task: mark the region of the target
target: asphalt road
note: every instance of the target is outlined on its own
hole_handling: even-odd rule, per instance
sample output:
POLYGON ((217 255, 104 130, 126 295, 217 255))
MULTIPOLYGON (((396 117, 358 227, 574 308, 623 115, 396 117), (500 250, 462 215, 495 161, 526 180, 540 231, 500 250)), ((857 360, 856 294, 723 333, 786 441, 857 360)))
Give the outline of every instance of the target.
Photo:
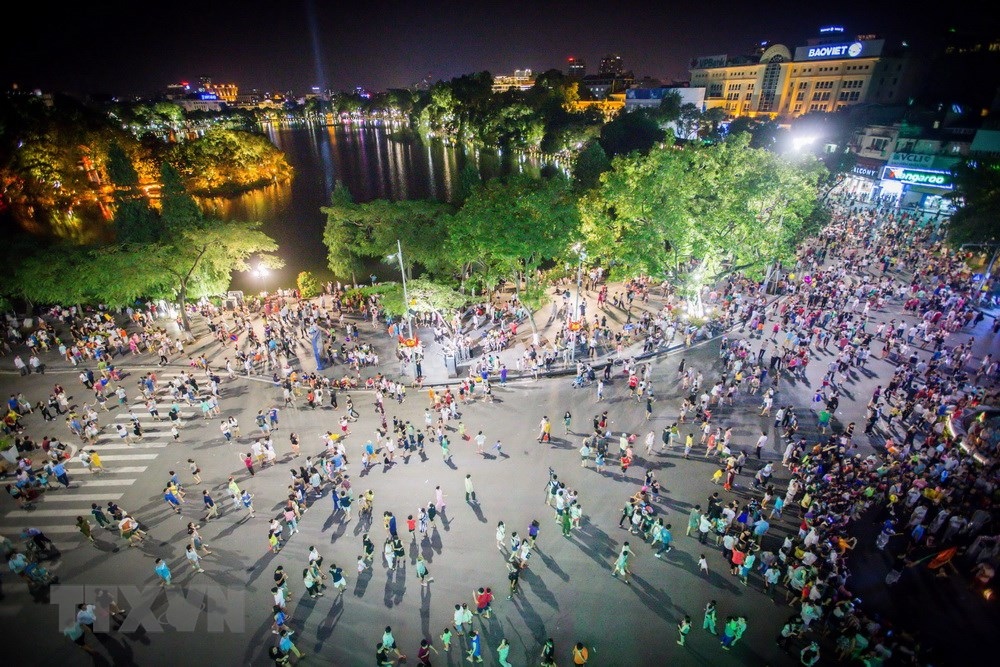
MULTIPOLYGON (((244 631, 208 632, 204 614, 194 632, 114 633, 86 640, 100 652, 97 664, 267 664, 266 649, 272 645, 270 577, 277 564, 289 571, 295 599, 288 605, 298 648, 309 656, 337 664, 369 664, 386 624, 413 665, 420 638, 430 638, 441 651, 440 633, 450 622, 455 602, 471 602, 473 588, 490 585, 497 594, 493 618, 473 621, 483 636, 486 662, 495 665, 495 648, 502 636, 510 642, 513 665, 534 665, 546 637, 554 638, 559 664, 569 664, 572 644, 580 640, 591 648, 591 664, 784 665, 796 662, 777 648, 773 638, 793 609, 765 597, 757 573, 746 587, 729 574, 719 548, 683 535, 688 509, 714 492, 742 500, 757 465, 752 459, 731 495, 709 481, 715 465, 697 455, 686 461, 676 450, 644 460, 641 444, 626 480, 611 466, 602 474, 581 467, 577 450, 594 414, 608 409, 614 430, 645 435, 674 421, 679 403, 675 372, 681 356, 712 379, 717 342, 654 361, 656 396, 654 419, 645 421, 644 404, 628 399, 624 382, 618 377, 599 403, 593 388, 573 389, 568 378, 517 381, 497 390, 495 404, 473 403, 462 408, 461 420, 470 434, 483 429, 490 445, 499 437, 506 457, 477 456, 473 443, 452 437, 453 466, 444 462, 437 448, 361 475, 357 454, 376 424, 369 393, 353 393, 362 417, 347 440, 355 492, 370 488, 376 496, 372 539, 380 547, 385 533, 379 522, 384 509, 397 515, 408 554, 404 567, 391 574, 379 560, 364 578, 353 569, 361 550, 362 521, 332 518, 329 496, 317 500, 280 554, 267 552, 266 525, 286 495, 290 430, 300 434, 304 455, 321 451, 320 434, 336 429, 340 414, 329 409, 283 409, 275 443, 282 463, 249 479, 239 458, 255 432, 252 416, 281 398, 269 383, 245 378, 223 381, 223 416, 237 415, 244 435, 238 444, 226 444, 215 420, 187 419, 179 443, 172 442, 164 424, 151 424, 144 442, 128 448, 111 437, 102 446, 107 472, 92 476, 75 463, 70 473, 79 488, 49 492, 32 513, 19 510, 4 498, 0 533, 12 539, 17 528, 35 524, 63 546, 63 557, 50 568, 67 584, 155 586, 153 559, 167 559, 179 588, 208 581, 245 596, 244 631), (194 574, 184 561, 185 525, 203 516, 198 490, 187 473, 187 458, 197 459, 206 485, 226 507, 225 480, 231 473, 255 495, 256 520, 228 510, 201 531, 214 554, 204 559, 205 574, 194 574), (673 526, 676 547, 661 561, 617 524, 622 504, 638 489, 645 469, 653 468, 664 489, 659 508, 673 526), (88 512, 91 499, 112 497, 150 527, 151 538, 143 547, 127 550, 114 533, 97 530, 97 546, 86 545, 73 526, 74 516, 88 512), (541 533, 518 598, 507 602, 504 558, 493 537, 498 520, 524 535, 532 519, 541 521, 541 533), (349 584, 340 600, 331 586, 318 601, 302 596, 301 572, 311 545, 345 569, 349 584), (579 495, 585 517, 581 528, 565 539, 543 497, 549 466, 579 495), (702 608, 711 599, 717 600, 720 627, 729 614, 745 614, 750 627, 731 652, 701 628, 702 608), (426 540, 408 544, 404 518, 432 500, 437 484, 444 488, 447 511, 426 540), (177 470, 190 493, 179 517, 164 505, 160 492, 170 470, 177 470), (611 562, 625 539, 637 547, 631 586, 611 576, 611 562), (422 554, 435 581, 422 591, 414 571, 415 556, 422 554), (676 645, 676 623, 686 613, 694 625, 685 647, 676 645), (553 422, 553 443, 537 443, 538 422, 546 414, 553 422), (466 504, 462 480, 471 473, 480 504, 466 504), (572 432, 565 434, 560 417, 568 409, 574 416, 572 432), (696 561, 705 552, 710 575, 699 575, 696 561)), ((55 605, 34 603, 21 582, 6 571, 0 613, 8 630, 8 653, 14 664, 91 665, 92 659, 61 636, 55 605)), ((735 444, 750 449, 761 427, 770 431, 770 418, 759 416, 759 398, 740 396, 735 407, 716 410, 717 423, 734 426, 735 444)), ((887 362, 873 359, 869 373, 856 375, 835 419, 861 423, 870 391, 892 373, 887 362)), ((74 372, 39 377, 0 376, 3 391, 22 390, 31 398, 46 396, 51 382, 60 381, 79 402, 83 395, 74 372)), ((775 404, 796 403, 804 433, 810 432, 808 405, 813 385, 783 381, 775 404)), ((386 403, 387 413, 421 425, 427 394, 411 390, 402 406, 386 403)), ((37 414, 27 418, 32 436, 69 435, 61 420, 45 425, 37 414)), ((768 533, 773 542, 798 526, 795 515, 788 515, 768 533)), ((461 664, 463 639, 456 637, 450 655, 436 656, 435 663, 461 664)), ((856 578, 878 589, 877 558, 856 578)), ((784 446, 771 435, 764 458, 777 461, 784 446)), ((163 595, 152 607, 161 620, 170 618, 163 595)), ((810 378, 818 384, 822 362, 809 365, 810 378)), ((139 368, 124 383, 133 395, 139 368)), ((977 348, 993 345, 988 335, 977 339, 977 348)), ((122 421, 119 409, 105 419, 122 421)), ((784 469, 778 466, 776 481, 781 485, 784 469)), ((180 369, 160 371, 161 380, 180 369)), ((973 613, 982 623, 991 617, 973 613)))

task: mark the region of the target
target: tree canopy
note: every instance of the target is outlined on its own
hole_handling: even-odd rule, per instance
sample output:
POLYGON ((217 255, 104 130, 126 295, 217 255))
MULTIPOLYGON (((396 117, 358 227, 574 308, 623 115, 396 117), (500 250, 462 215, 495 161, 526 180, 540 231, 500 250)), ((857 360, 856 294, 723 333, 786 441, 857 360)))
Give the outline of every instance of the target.
POLYGON ((967 243, 984 243, 1000 241, 1000 217, 996 214, 1000 209, 1000 160, 989 159, 961 162, 954 171, 955 177, 955 189, 950 195, 951 201, 962 204, 952 216, 947 229, 948 241, 955 246, 967 243))
POLYGON ((760 275, 769 263, 789 257, 815 205, 816 185, 824 170, 818 163, 791 164, 769 151, 749 148, 749 135, 744 134, 717 145, 654 149, 648 154, 615 158, 612 171, 601 177, 601 187, 581 198, 580 209, 587 254, 611 268, 613 274, 624 276, 638 272, 664 277, 696 262, 706 280, 731 271, 743 271, 751 275, 760 275))

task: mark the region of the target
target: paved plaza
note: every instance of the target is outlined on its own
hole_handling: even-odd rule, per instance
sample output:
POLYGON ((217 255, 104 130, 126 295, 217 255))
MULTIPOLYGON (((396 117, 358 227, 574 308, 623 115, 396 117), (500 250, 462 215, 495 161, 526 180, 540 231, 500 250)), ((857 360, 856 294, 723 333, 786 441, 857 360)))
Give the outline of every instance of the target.
MULTIPOLYGON (((369 664, 387 625, 411 665, 424 637, 442 652, 441 633, 451 624, 455 603, 474 605, 474 589, 490 586, 496 595, 491 618, 475 617, 486 664, 496 664, 496 646, 506 638, 512 665, 537 665, 545 639, 554 639, 557 664, 572 664, 571 647, 578 641, 590 648, 590 664, 797 665, 800 641, 790 655, 776 646, 775 635, 796 610, 786 605, 784 588, 765 596, 759 571, 743 586, 712 539, 706 545, 685 534, 689 511, 717 492, 727 501, 761 496, 749 488, 757 469, 772 461, 781 493, 789 472, 779 464, 785 444, 770 415, 760 416, 760 395, 739 394, 733 406, 718 406, 711 421, 733 431, 733 444, 751 455, 731 492, 711 480, 719 462, 696 444, 689 460, 678 447, 661 452, 660 432, 676 420, 683 393, 676 373, 681 362, 702 372, 708 385, 720 372, 719 339, 648 358, 656 400, 648 420, 644 402, 630 397, 620 365, 599 401, 594 383, 575 389, 571 377, 513 378, 503 388, 496 382, 492 404, 479 397, 459 406, 459 418, 448 423, 452 460, 446 461, 436 443, 411 456, 397 450, 393 463, 362 471, 359 452, 378 426, 371 390, 339 392, 340 408, 283 407, 280 391, 265 376, 222 378, 222 417, 237 416, 242 433, 230 443, 221 435, 218 418, 203 420, 197 406, 183 409, 181 436, 174 442, 168 421, 153 422, 137 397, 136 380, 154 370, 162 383, 188 369, 181 356, 162 369, 149 357, 122 360, 129 400, 145 429, 143 441, 128 445, 107 427, 97 443, 106 471, 93 475, 77 460, 68 465, 73 488, 47 491, 32 511, 19 510, 4 494, 0 534, 14 541, 25 526, 39 527, 61 547, 63 557, 49 566, 64 584, 157 586, 153 560, 163 558, 173 572, 175 588, 211 583, 243 595, 243 631, 209 632, 204 614, 196 632, 115 632, 86 639, 99 653, 96 664, 271 664, 273 570, 283 565, 290 578, 289 624, 307 663, 369 664), (334 515, 329 492, 314 500, 280 553, 268 552, 267 523, 282 512, 293 467, 324 453, 323 433, 339 431, 347 393, 361 414, 347 435, 348 471, 355 496, 370 488, 375 498, 372 517, 334 515), (623 504, 638 491, 649 469, 663 485, 656 512, 673 526, 674 548, 660 560, 640 537, 619 526, 623 504), (595 417, 606 410, 612 432, 635 434, 636 461, 625 475, 611 458, 603 471, 582 465, 578 450, 595 417), (96 544, 87 544, 73 523, 110 499, 147 525, 150 539, 130 549, 115 531, 94 528, 96 544), (497 522, 525 536, 533 519, 541 524, 537 543, 513 600, 507 601, 506 552, 496 547, 497 522), (279 463, 249 475, 241 459, 258 435, 253 416, 279 406, 279 426, 273 435, 279 463), (303 595, 302 573, 312 547, 346 572, 348 585, 341 595, 330 584, 318 600, 303 595), (578 496, 584 519, 566 538, 544 496, 551 469, 578 496), (702 627, 703 608, 715 599, 720 629, 729 615, 746 616, 746 635, 728 651, 702 627), (407 555, 393 572, 379 556, 385 536, 383 511, 395 514, 407 555), (425 536, 406 531, 406 517, 433 501, 440 485, 446 508, 425 536), (189 521, 201 522, 201 535, 213 553, 202 558, 203 573, 195 573, 184 557, 189 521), (229 476, 254 495, 255 519, 231 507, 225 485, 229 476), (161 489, 175 470, 188 493, 178 516, 163 502, 161 489), (635 549, 630 584, 612 575, 612 565, 625 540, 635 549), (359 576, 355 567, 366 531, 377 547, 372 567, 359 576), (218 519, 202 522, 201 489, 207 488, 224 509, 218 519), (474 441, 459 438, 460 422, 468 434, 485 433, 488 454, 476 454, 474 441), (684 646, 677 645, 677 623, 687 614, 693 626, 684 646), (423 557, 433 581, 423 588, 415 572, 418 555, 423 557), (552 442, 537 442, 542 417, 552 421, 552 442), (292 431, 300 436, 302 457, 292 460, 288 437, 292 431), (760 461, 753 456, 753 444, 763 431, 768 437, 760 461), (188 459, 196 460, 204 483, 191 481, 188 459), (466 502, 465 479, 471 474, 477 502, 466 502), (655 432, 654 454, 647 455, 642 439, 655 432), (562 421, 567 410, 573 416, 568 432, 562 421), (702 554, 709 573, 698 570, 702 554)), ((984 637, 996 620, 996 611, 963 589, 960 581, 936 582, 914 572, 904 594, 889 596, 881 582, 890 563, 861 524, 862 537, 851 557, 849 587, 867 603, 903 622, 909 606, 939 600, 942 626, 984 637)), ((22 582, 5 570, 0 615, 12 638, 12 664, 90 665, 93 660, 62 636, 55 605, 35 603, 22 582)), ((833 426, 863 423, 871 391, 892 375, 893 364, 873 357, 866 369, 852 368, 833 426)), ((55 361, 44 375, 0 374, 0 388, 39 400, 58 381, 77 404, 89 399, 69 363, 55 361)), ((818 427, 809 403, 831 353, 819 351, 807 371, 808 381, 783 376, 774 403, 794 405, 803 435, 813 440, 818 427)), ((410 387, 402 404, 386 399, 386 415, 423 427, 429 392, 410 387)), ((48 434, 78 445, 60 418, 46 424, 37 413, 26 417, 27 432, 37 441, 48 434)), ((775 551, 786 533, 798 531, 800 514, 791 507, 764 538, 775 551)), ((958 337, 974 336, 976 359, 994 350, 989 318, 958 337)), ((469 637, 455 637, 449 654, 432 655, 433 664, 464 664, 469 637)), ((914 320, 894 303, 872 314, 873 324, 893 318, 914 320)), ((388 350, 389 338, 362 325, 362 339, 388 350)), ((124 407, 101 414, 101 423, 131 423, 124 407)), ((198 340, 217 368, 225 363, 216 344, 198 340)), ((168 621, 165 594, 152 607, 155 616, 168 621)), ((860 441, 865 454, 884 441, 878 434, 860 441)), ((730 331, 730 341, 745 337, 747 332, 730 331)), ((302 368, 311 363, 303 344, 302 368)), ((697 426, 687 423, 681 437, 697 426)))

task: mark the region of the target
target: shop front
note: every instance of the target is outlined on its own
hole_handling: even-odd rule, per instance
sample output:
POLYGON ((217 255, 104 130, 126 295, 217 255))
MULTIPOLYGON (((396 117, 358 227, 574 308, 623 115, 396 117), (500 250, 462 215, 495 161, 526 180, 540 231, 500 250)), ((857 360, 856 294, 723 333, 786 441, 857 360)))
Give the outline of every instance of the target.
POLYGON ((858 156, 851 170, 845 180, 845 191, 849 194, 867 199, 875 194, 882 170, 887 163, 883 160, 858 156))
POLYGON ((881 194, 897 197, 901 207, 921 209, 929 213, 946 215, 953 210, 951 201, 946 196, 955 188, 953 175, 950 170, 893 165, 889 164, 882 169, 879 185, 881 194))

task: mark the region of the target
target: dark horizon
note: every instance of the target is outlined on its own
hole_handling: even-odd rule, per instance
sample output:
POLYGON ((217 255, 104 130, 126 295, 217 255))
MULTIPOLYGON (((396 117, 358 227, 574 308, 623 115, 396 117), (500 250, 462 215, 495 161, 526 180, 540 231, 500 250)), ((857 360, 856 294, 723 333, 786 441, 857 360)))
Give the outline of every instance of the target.
POLYGON ((907 39, 915 48, 951 24, 938 12, 933 21, 914 11, 901 12, 885 4, 844 3, 832 9, 789 2, 755 4, 722 2, 711 6, 686 0, 667 6, 626 0, 601 6, 564 2, 523 5, 516 3, 436 3, 422 6, 390 0, 353 5, 346 9, 308 0, 293 0, 276 13, 274 4, 254 0, 197 4, 178 0, 167 14, 144 5, 74 3, 57 11, 41 4, 21 5, 22 23, 0 46, 4 87, 76 94, 150 95, 164 90, 168 84, 208 77, 218 83, 234 83, 243 91, 307 93, 313 86, 339 91, 361 86, 373 91, 409 87, 427 77, 432 82, 484 70, 496 74, 526 68, 539 72, 552 68, 565 70, 568 57, 585 59, 588 73, 596 73, 602 57, 611 52, 622 56, 625 69, 668 82, 688 79, 688 63, 696 56, 749 53, 761 40, 798 47, 825 25, 843 25, 847 37, 874 33, 889 39, 907 39))

